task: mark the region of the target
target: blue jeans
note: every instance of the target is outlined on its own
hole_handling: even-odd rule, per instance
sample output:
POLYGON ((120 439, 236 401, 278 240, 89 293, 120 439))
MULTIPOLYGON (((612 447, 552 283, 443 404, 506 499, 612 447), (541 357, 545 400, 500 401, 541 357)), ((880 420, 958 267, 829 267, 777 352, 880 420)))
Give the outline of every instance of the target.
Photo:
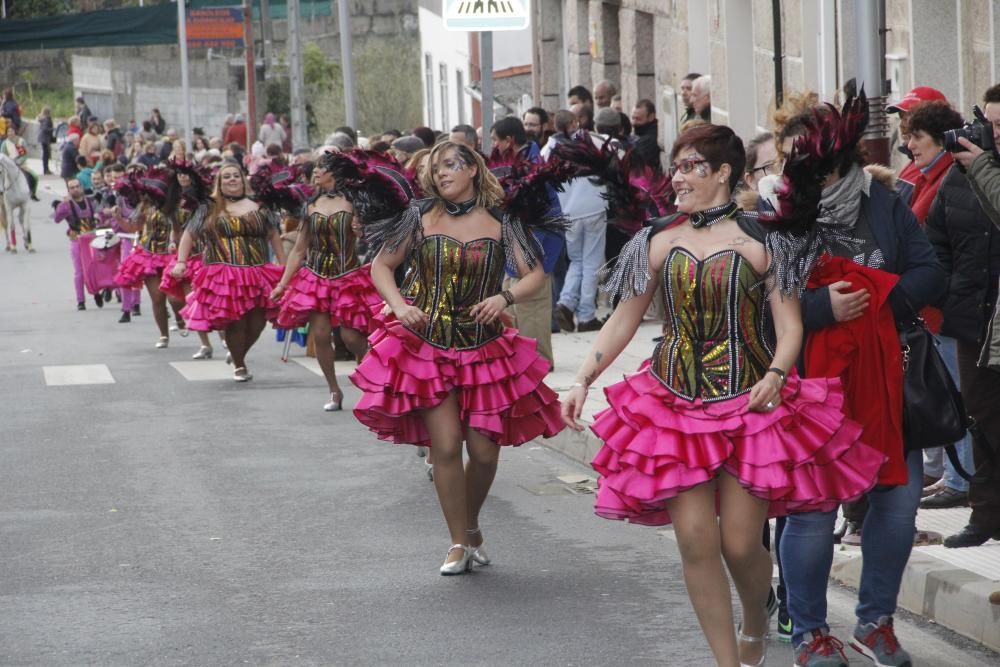
MULTIPOLYGON (((961 389, 958 367, 957 342, 954 338, 940 336, 941 345, 939 349, 942 357, 958 387, 961 389)), ((949 488, 961 492, 967 492, 970 483, 957 474, 950 460, 946 456, 943 463, 943 484, 949 488)), ((955 443, 958 458, 963 468, 971 475, 974 471, 975 467, 973 462, 971 436, 967 434, 963 439, 955 443)))
POLYGON ((599 271, 605 262, 606 229, 607 225, 606 213, 602 211, 593 215, 573 220, 571 226, 565 233, 566 246, 569 265, 558 302, 576 313, 578 323, 588 322, 596 318, 596 301, 599 271))
MULTIPOLYGON (((895 613, 902 576, 912 548, 915 518, 922 491, 922 458, 920 450, 913 450, 907 456, 909 476, 907 484, 902 486, 879 486, 868 493, 869 509, 863 525, 861 545, 863 561, 856 615, 860 623, 873 623, 883 616, 891 616, 895 613)), ((821 628, 828 629, 826 592, 833 558, 833 532, 837 511, 788 515, 780 544, 780 552, 787 595, 788 612, 794 623, 793 646, 801 642, 808 632, 821 628)))

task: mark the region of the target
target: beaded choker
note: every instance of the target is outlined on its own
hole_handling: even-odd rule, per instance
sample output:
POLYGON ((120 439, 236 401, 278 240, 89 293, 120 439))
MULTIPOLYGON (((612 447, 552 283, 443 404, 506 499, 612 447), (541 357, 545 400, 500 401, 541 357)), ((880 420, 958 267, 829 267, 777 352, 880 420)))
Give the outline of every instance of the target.
POLYGON ((224 199, 228 201, 233 203, 241 201, 247 198, 246 194, 242 194, 238 196, 223 195, 224 199))
POLYGON ((444 205, 447 212, 453 216, 460 216, 469 213, 476 205, 476 198, 465 201, 467 202, 455 203, 444 199, 444 205))
POLYGON ((689 218, 691 225, 695 228, 707 227, 724 220, 734 217, 739 209, 735 202, 731 202, 702 211, 691 214, 689 218))

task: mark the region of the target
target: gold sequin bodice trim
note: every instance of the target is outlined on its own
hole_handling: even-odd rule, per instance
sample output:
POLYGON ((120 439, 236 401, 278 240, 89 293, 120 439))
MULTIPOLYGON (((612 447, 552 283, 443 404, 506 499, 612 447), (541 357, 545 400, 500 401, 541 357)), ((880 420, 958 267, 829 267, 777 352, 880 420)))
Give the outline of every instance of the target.
POLYGON ((428 342, 442 348, 467 349, 478 347, 502 334, 503 326, 499 321, 488 324, 478 324, 470 314, 472 307, 484 299, 500 292, 504 275, 504 252, 500 242, 489 237, 463 242, 445 235, 433 234, 422 238, 414 253, 410 270, 412 278, 407 293, 413 304, 428 315, 429 322, 423 330, 415 332, 428 342))
POLYGON ((773 356, 764 334, 765 298, 762 279, 747 260, 734 250, 716 252, 700 261, 683 248, 673 248, 665 262, 662 275, 665 312, 671 325, 671 331, 655 349, 651 361, 651 371, 675 394, 691 400, 699 398, 707 402, 728 399, 746 392, 765 374, 773 356))
POLYGON ((271 228, 271 224, 265 212, 257 210, 240 216, 222 215, 212 220, 207 220, 201 234, 204 245, 204 264, 228 264, 238 266, 257 266, 265 264, 268 259, 268 238, 271 228))
POLYGON ((361 266, 357 251, 357 238, 351 227, 353 213, 346 211, 338 211, 328 216, 318 212, 313 212, 308 219, 311 234, 309 246, 305 261, 305 266, 319 276, 326 278, 335 278, 355 270, 361 266))

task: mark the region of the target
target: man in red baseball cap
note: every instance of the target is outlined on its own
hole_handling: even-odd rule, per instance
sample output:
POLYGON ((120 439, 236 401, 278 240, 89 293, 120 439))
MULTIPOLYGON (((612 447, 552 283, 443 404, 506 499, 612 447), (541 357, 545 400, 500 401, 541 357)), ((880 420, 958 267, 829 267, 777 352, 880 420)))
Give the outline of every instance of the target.
MULTIPOLYGON (((912 107, 923 102, 938 100, 947 102, 946 96, 938 90, 927 86, 918 86, 909 91, 904 97, 897 102, 886 107, 886 113, 899 113, 901 125, 912 107)), ((909 203, 916 181, 921 175, 921 170, 915 166, 910 153, 906 146, 908 137, 901 133, 899 146, 896 148, 910 160, 901 170, 897 176, 896 189, 903 201, 909 203)))

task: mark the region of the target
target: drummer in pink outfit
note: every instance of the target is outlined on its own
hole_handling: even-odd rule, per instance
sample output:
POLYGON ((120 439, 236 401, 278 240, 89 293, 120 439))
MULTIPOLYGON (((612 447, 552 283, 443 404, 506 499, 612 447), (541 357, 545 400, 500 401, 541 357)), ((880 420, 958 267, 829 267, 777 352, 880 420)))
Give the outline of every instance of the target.
POLYGON ((542 257, 529 226, 500 207, 505 192, 475 150, 447 141, 432 148, 421 186, 432 197, 414 202, 396 220, 366 227, 366 237, 381 249, 372 264, 372 279, 396 318, 370 337, 371 349, 350 378, 364 393, 354 412, 380 439, 431 447, 434 455, 434 480, 452 543, 440 572, 444 575, 463 574, 475 563, 488 564, 478 517, 495 476, 501 445, 518 445, 537 437, 551 437, 561 430, 557 395, 542 382, 550 364, 538 355, 536 342, 503 325, 504 308, 529 297, 543 287, 542 257), (412 278, 401 293, 393 271, 405 263, 412 278), (523 277, 516 286, 502 292, 502 284, 507 266, 523 277), (463 441, 469 454, 469 463, 463 467, 463 441))
POLYGON ((192 278, 192 288, 182 312, 190 328, 197 331, 222 330, 235 370, 235 382, 247 382, 253 378, 246 365, 246 354, 259 337, 269 319, 273 320, 279 308, 269 297, 282 275, 282 267, 268 262, 268 244, 281 264, 285 263, 285 255, 274 216, 250 198, 250 188, 241 166, 232 162, 223 164, 216 175, 211 204, 198 210, 185 227, 172 273, 178 280, 185 275, 187 260, 199 240, 203 249, 203 266, 192 278))
POLYGON ((843 416, 844 395, 838 379, 801 379, 792 371, 802 344, 802 324, 798 295, 805 285, 784 286, 769 258, 770 232, 741 211, 730 195, 744 169, 745 155, 741 140, 728 127, 705 125, 685 132, 674 145, 670 170, 679 214, 654 221, 624 246, 606 289, 622 300, 594 343, 563 403, 563 420, 575 430, 590 386, 632 339, 660 284, 667 316, 666 334, 639 371, 604 389, 610 407, 596 415, 592 430, 605 442, 592 464, 601 475, 595 510, 600 516, 653 525, 674 524, 690 600, 718 665, 761 665, 765 658, 772 564, 760 538, 767 516, 822 508, 861 496, 875 484, 883 456, 860 441, 861 427, 843 416), (736 634, 726 564, 742 604, 742 626, 736 634), (765 314, 770 309, 776 341, 771 345, 765 314))

